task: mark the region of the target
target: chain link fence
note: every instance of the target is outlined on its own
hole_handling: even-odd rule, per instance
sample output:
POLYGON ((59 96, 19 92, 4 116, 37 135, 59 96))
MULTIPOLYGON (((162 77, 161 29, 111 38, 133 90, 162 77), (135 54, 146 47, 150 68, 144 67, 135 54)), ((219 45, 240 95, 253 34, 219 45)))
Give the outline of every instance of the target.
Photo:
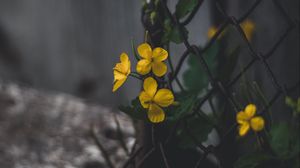
MULTIPOLYGON (((155 137, 155 125, 152 126, 152 147, 149 149, 142 144, 136 143, 131 151, 128 155, 129 156, 128 160, 124 163, 123 168, 132 167, 142 167, 146 160, 156 152, 160 153, 164 166, 160 166, 170 168, 170 164, 171 160, 168 160, 167 152, 165 148, 176 131, 179 125, 183 125, 187 133, 201 151, 202 154, 194 165, 195 168, 201 167, 201 165, 210 153, 217 157, 216 151, 223 145, 225 145, 222 140, 218 145, 211 145, 205 146, 195 138, 189 126, 188 119, 201 115, 199 111, 207 101, 216 94, 220 94, 226 100, 228 105, 237 113, 241 110, 233 96, 230 90, 235 84, 239 82, 242 76, 253 67, 254 64, 259 64, 263 66, 265 70, 263 73, 267 74, 275 89, 275 93, 267 103, 262 110, 257 113, 262 116, 281 96, 287 96, 299 87, 299 81, 291 86, 287 86, 280 82, 275 75, 273 70, 267 61, 273 58, 272 57, 276 51, 286 38, 291 35, 291 30, 298 28, 299 21, 294 19, 289 16, 279 0, 272 0, 272 2, 285 20, 286 27, 283 33, 278 36, 268 51, 263 53, 255 50, 253 46, 247 38, 240 24, 248 18, 250 14, 254 13, 256 8, 264 1, 262 0, 256 0, 243 15, 238 18, 229 15, 223 6, 221 0, 214 0, 217 9, 225 19, 215 34, 206 45, 202 48, 190 43, 187 36, 184 31, 184 27, 190 23, 202 4, 203 0, 199 0, 198 4, 184 21, 179 21, 175 14, 172 14, 165 0, 159 1, 167 15, 166 17, 169 18, 174 26, 178 26, 180 33, 183 38, 183 42, 186 49, 180 58, 178 63, 173 72, 169 77, 170 81, 176 80, 178 74, 184 62, 190 54, 194 54, 197 57, 201 64, 203 69, 208 77, 212 87, 201 99, 194 108, 192 113, 185 116, 177 121, 176 123, 170 131, 169 134, 165 140, 160 140, 155 137), (225 30, 229 26, 233 26, 235 30, 246 45, 247 49, 251 56, 251 60, 227 83, 221 82, 211 71, 204 57, 204 53, 212 46, 225 30)), ((237 124, 233 123, 230 129, 223 135, 222 139, 226 138, 228 134, 235 130, 237 124)), ((112 163, 108 161, 109 168, 113 168, 112 163)), ((217 164, 217 167, 222 167, 222 164, 217 164)))

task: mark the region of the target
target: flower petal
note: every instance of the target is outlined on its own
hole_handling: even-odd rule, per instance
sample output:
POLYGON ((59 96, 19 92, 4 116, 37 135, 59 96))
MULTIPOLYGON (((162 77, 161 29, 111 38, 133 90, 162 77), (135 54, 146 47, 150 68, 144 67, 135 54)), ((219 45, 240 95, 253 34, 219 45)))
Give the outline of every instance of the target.
POLYGON ((247 40, 251 41, 255 27, 255 24, 250 20, 245 20, 242 24, 241 22, 241 27, 243 30, 246 36, 247 40))
POLYGON ((148 111, 148 116, 149 120, 153 123, 158 123, 164 121, 165 117, 165 113, 164 113, 163 109, 161 109, 158 105, 154 104, 151 104, 148 111))
POLYGON ((128 75, 129 75, 130 71, 131 63, 129 59, 127 54, 126 53, 122 53, 120 56, 120 60, 122 65, 123 65, 125 74, 128 75))
POLYGON ((165 63, 161 62, 153 62, 152 65, 152 70, 155 75, 159 77, 163 76, 167 71, 167 67, 165 63))
POLYGON ((252 129, 255 131, 261 131, 264 127, 265 123, 263 118, 259 116, 257 117, 255 117, 250 120, 250 124, 252 129))
POLYGON ((125 65, 121 63, 117 63, 113 69, 114 70, 116 70, 120 72, 121 73, 126 74, 127 70, 125 66, 123 66, 125 65))
POLYGON ((141 59, 143 60, 138 61, 136 68, 137 72, 142 75, 145 75, 149 73, 151 69, 151 63, 150 61, 146 59, 141 59))
POLYGON ((162 48, 158 47, 153 50, 153 54, 152 56, 154 61, 156 62, 160 62, 166 60, 168 56, 168 52, 162 48))
POLYGON ((241 136, 245 136, 249 130, 250 126, 249 123, 246 122, 246 123, 240 125, 239 128, 239 135, 241 136))
POLYGON ((245 109, 245 113, 249 116, 248 117, 252 118, 255 114, 256 112, 256 106, 253 104, 248 104, 245 109))
POLYGON ((215 26, 211 26, 213 27, 210 27, 207 33, 208 38, 210 39, 215 35, 218 30, 215 26))
POLYGON ((149 105, 152 99, 152 97, 151 97, 144 91, 142 91, 139 96, 139 98, 141 105, 145 108, 149 108, 149 105))
POLYGON ((144 43, 140 45, 139 45, 137 49, 138 50, 138 54, 143 58, 147 59, 151 59, 152 55, 152 51, 151 47, 148 43, 144 43))
POLYGON ((154 96, 157 90, 158 85, 155 79, 151 77, 149 77, 145 79, 143 85, 144 90, 151 98, 151 100, 154 96))
POLYGON ((238 112, 236 116, 236 121, 240 124, 244 124, 242 123, 248 122, 249 118, 250 119, 246 113, 242 111, 238 112))
POLYGON ((161 89, 159 90, 158 90, 154 97, 154 99, 153 99, 155 103, 162 107, 167 107, 173 103, 174 101, 174 96, 172 92, 168 89, 161 89))
POLYGON ((120 57, 120 61, 123 62, 128 62, 129 60, 128 55, 127 54, 123 52, 124 53, 121 53, 120 57))
POLYGON ((117 70, 115 70, 113 71, 114 75, 114 82, 117 80, 121 80, 127 77, 126 76, 126 75, 117 70))
POLYGON ((115 92, 122 84, 123 86, 123 84, 126 80, 126 78, 123 78, 125 79, 117 80, 115 81, 113 86, 113 90, 111 91, 115 92))

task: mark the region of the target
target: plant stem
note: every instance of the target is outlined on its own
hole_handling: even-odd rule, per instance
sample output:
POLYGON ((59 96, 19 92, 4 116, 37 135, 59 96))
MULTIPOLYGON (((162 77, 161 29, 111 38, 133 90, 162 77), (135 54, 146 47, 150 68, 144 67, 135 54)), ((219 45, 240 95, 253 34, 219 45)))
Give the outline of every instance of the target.
POLYGON ((130 76, 137 79, 141 80, 143 79, 139 76, 138 76, 133 72, 128 75, 130 76))

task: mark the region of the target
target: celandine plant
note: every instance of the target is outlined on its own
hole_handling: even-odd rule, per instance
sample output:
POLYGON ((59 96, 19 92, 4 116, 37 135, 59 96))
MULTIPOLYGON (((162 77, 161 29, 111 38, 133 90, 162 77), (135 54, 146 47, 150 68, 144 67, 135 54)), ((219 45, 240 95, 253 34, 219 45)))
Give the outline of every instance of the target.
MULTIPOLYGON (((290 120, 275 120, 270 109, 271 105, 265 97, 264 92, 256 82, 247 80, 246 70, 239 71, 239 58, 242 52, 242 45, 235 39, 228 44, 228 39, 232 38, 235 30, 230 26, 223 27, 213 26, 207 30, 208 43, 204 47, 189 44, 188 37, 188 31, 185 27, 193 17, 203 2, 199 0, 179 0, 174 13, 172 14, 163 0, 155 0, 145 3, 143 10, 144 27, 148 30, 146 42, 141 44, 136 48, 132 42, 133 53, 137 63, 133 68, 127 53, 120 54, 120 62, 116 64, 113 70, 114 77, 113 92, 117 91, 130 76, 139 81, 142 87, 139 94, 129 105, 119 107, 120 111, 124 112, 134 119, 142 121, 153 128, 157 126, 163 126, 163 138, 152 137, 145 137, 152 140, 152 147, 148 148, 140 144, 146 150, 140 162, 151 162, 150 167, 175 167, 224 167, 247 168, 281 168, 285 167, 298 168, 300 147, 299 130, 300 99, 286 97, 286 103, 292 113, 290 120), (172 63, 169 48, 169 43, 184 44, 186 48, 175 67, 172 63), (179 80, 178 75, 185 60, 188 66, 179 80), (236 85, 236 89, 227 89, 225 84, 236 85), (231 81, 233 74, 239 72, 235 80, 231 81), (172 85, 176 82, 179 89, 174 90, 172 85), (160 152, 152 154, 157 148, 160 152), (215 92, 221 90, 222 95, 215 92), (215 145, 210 141, 218 141, 215 145), (224 87, 216 86, 221 83, 224 87), (154 155, 152 159, 147 158, 154 155)), ((237 26, 247 44, 251 45, 256 28, 255 22, 244 18, 237 26)), ((135 163, 138 168, 143 163, 135 163)), ((133 159, 129 158, 129 165, 133 159)), ((134 153, 132 157, 138 155, 134 153)))

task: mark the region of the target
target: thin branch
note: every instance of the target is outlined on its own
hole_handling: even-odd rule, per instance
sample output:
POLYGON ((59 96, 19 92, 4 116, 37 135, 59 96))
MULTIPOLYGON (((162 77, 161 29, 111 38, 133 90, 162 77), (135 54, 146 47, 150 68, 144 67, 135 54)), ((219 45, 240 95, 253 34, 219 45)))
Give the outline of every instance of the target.
POLYGON ((170 167, 167 160, 165 153, 163 148, 162 143, 159 143, 159 147, 161 152, 164 163, 166 167, 166 168, 170 168, 170 167))
POLYGON ((121 128, 119 121, 117 118, 116 114, 113 114, 113 117, 117 127, 117 132, 118 136, 117 136, 121 146, 127 155, 129 156, 129 151, 124 140, 124 138, 121 128))
POLYGON ((134 162, 134 160, 138 154, 142 151, 143 147, 142 146, 138 148, 131 156, 125 163, 123 166, 123 168, 127 168, 128 166, 134 162))
POLYGON ((137 168, 140 168, 145 161, 155 150, 155 148, 153 147, 139 160, 141 161, 137 163, 137 168))
POLYGON ((90 131, 91 135, 91 136, 95 142, 97 146, 101 152, 105 160, 108 167, 110 168, 114 168, 114 166, 111 160, 110 159, 109 153, 106 150, 102 144, 100 140, 97 135, 96 129, 95 129, 94 125, 91 125, 90 131))

